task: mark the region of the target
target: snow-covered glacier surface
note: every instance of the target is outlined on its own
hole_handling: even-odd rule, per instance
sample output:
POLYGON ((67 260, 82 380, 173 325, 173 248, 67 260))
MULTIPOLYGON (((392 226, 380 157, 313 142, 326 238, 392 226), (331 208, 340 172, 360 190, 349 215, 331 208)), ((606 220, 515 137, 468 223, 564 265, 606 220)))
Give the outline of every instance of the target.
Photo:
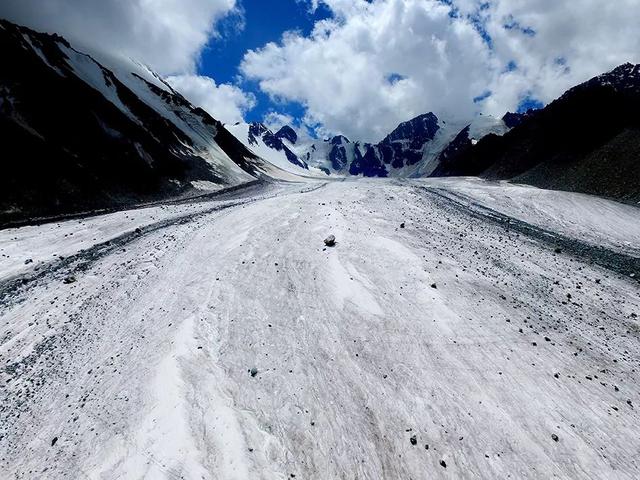
POLYGON ((580 478, 634 479, 640 477, 639 296, 637 247, 640 210, 593 197, 467 180, 363 180, 272 184, 223 197, 0 232, 0 478, 183 479, 580 478), (329 233, 337 236, 334 248, 322 242, 329 233))

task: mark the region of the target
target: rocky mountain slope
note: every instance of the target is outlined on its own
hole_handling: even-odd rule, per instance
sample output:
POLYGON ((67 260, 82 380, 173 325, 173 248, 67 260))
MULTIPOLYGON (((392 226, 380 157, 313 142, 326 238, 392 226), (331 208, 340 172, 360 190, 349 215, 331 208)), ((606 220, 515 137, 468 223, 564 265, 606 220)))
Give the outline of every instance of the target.
POLYGON ((444 159, 433 173, 438 176, 477 175, 492 179, 507 179, 546 188, 575 191, 606 196, 634 202, 640 201, 640 72, 640 65, 625 64, 610 72, 594 78, 572 89, 543 109, 526 115, 505 136, 489 135, 475 145, 469 145, 444 159))
POLYGON ((193 195, 254 180, 269 168, 225 130, 222 125, 203 110, 192 105, 156 75, 141 65, 118 59, 109 67, 72 47, 67 41, 56 35, 43 34, 0 20, 0 46, 5 67, 0 70, 0 133, 3 153, 0 180, 0 223, 28 218, 123 206, 162 199, 193 195))

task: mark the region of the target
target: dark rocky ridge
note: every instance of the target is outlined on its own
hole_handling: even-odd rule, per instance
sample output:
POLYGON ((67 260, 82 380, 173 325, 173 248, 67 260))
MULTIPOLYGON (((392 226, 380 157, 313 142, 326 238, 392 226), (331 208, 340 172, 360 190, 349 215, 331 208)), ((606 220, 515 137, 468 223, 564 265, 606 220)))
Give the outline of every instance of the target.
POLYGON ((491 179, 508 179, 541 187, 595 194, 633 202, 640 202, 640 103, 640 65, 625 64, 608 73, 594 78, 570 90, 543 109, 528 113, 521 123, 503 136, 488 135, 473 146, 448 159, 437 171, 438 176, 468 175, 479 176, 491 179))
MULTIPOLYGON (((11 221, 107 208, 122 208, 139 203, 187 195, 193 192, 190 181, 202 180, 225 185, 228 179, 202 156, 192 137, 142 100, 112 72, 88 56, 75 51, 69 43, 58 35, 41 34, 0 19, 0 49, 3 53, 3 67, 0 71, 0 140, 2 147, 2 174, 0 178, 0 223, 11 221), (68 51, 76 52, 102 74, 106 86, 114 90, 119 100, 132 115, 127 115, 101 93, 79 77, 68 62, 68 51)), ((245 170, 254 172, 259 160, 238 142, 230 139, 222 124, 188 102, 168 86, 166 91, 138 77, 159 100, 167 103, 178 117, 213 142, 219 139, 221 148, 245 170)))
POLYGON ((524 120, 535 114, 536 110, 531 109, 526 112, 522 113, 507 112, 502 118, 508 128, 513 128, 520 125, 524 120))

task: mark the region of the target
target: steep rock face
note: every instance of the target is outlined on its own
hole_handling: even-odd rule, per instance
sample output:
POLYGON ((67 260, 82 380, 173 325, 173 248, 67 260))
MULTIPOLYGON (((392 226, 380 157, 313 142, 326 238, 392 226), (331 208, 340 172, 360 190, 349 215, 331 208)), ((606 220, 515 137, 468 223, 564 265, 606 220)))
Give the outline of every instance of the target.
POLYGON ((337 136, 332 138, 330 142, 331 148, 329 151, 328 157, 332 167, 336 171, 340 171, 347 167, 349 160, 347 149, 349 147, 351 142, 344 136, 337 136))
POLYGON ((390 169, 400 169, 406 166, 414 165, 422 159, 425 145, 432 140, 440 127, 436 116, 431 112, 402 123, 379 143, 375 145, 366 144, 363 146, 364 152, 361 159, 356 157, 350 168, 351 175, 378 176, 383 177, 388 175, 390 169))
POLYGON ((205 184, 220 187, 245 182, 253 179, 240 165, 251 171, 258 159, 229 141, 229 155, 216 142, 216 138, 225 134, 223 126, 200 109, 196 108, 149 71, 131 71, 125 76, 116 73, 87 55, 76 50, 64 39, 56 35, 41 34, 0 20, 0 46, 5 67, 0 72, 0 128, 3 153, 0 180, 0 222, 98 209, 119 207, 194 193, 194 185, 205 184))
POLYGON ((388 172, 387 167, 384 162, 382 152, 374 145, 365 144, 362 149, 364 150, 364 155, 357 144, 355 147, 354 152, 354 158, 350 165, 349 172, 352 175, 362 175, 366 177, 388 177, 388 172))
POLYGON ((335 146, 336 145, 342 145, 351 143, 349 139, 346 137, 342 135, 338 135, 333 137, 330 141, 331 144, 335 146))
POLYGON ((527 115, 523 122, 501 137, 489 135, 450 162, 447 168, 440 171, 439 175, 480 175, 493 179, 509 179, 546 188, 564 189, 609 196, 630 201, 640 201, 640 162, 637 154, 640 150, 640 65, 625 64, 608 73, 598 76, 570 90, 543 109, 527 115))

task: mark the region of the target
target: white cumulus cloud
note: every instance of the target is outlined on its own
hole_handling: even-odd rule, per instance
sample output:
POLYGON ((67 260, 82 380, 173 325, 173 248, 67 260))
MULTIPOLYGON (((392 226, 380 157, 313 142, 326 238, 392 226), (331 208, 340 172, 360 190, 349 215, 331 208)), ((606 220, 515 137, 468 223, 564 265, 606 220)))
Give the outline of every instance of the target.
MULTIPOLYGON (((242 75, 259 82, 260 88, 277 100, 300 102, 306 109, 306 122, 320 125, 324 130, 366 140, 378 140, 400 122, 418 114, 430 111, 452 118, 469 118, 480 112, 498 115, 515 108, 528 95, 547 103, 573 85, 626 61, 640 61, 640 36, 636 26, 640 13, 640 2, 633 0, 606 2, 599 0, 576 0, 569 2, 550 0, 322 0, 334 14, 332 19, 320 21, 308 37, 294 31, 286 33, 280 41, 246 53, 241 66, 242 75)), ((319 2, 309 0, 312 9, 319 2)))
POLYGON ((216 119, 228 124, 242 121, 245 113, 256 105, 254 94, 244 92, 236 86, 226 84, 216 85, 215 81, 210 77, 187 74, 167 77, 169 84, 183 95, 193 104, 201 107, 216 119))
POLYGON ((269 111, 264 115, 263 122, 269 129, 275 132, 284 126, 294 126, 295 120, 292 116, 287 114, 274 111, 269 111))
POLYGON ((237 0, 20 0, 1 0, 0 5, 0 16, 36 29, 60 34, 75 42, 113 53, 123 54, 144 62, 161 74, 181 73, 194 70, 201 52, 211 37, 215 35, 215 23, 235 10, 237 0))
POLYGON ((495 75, 490 88, 496 93, 486 102, 486 110, 490 113, 500 113, 506 108, 513 109, 522 96, 528 93, 544 102, 548 102, 560 96, 565 90, 594 76, 609 70, 625 62, 640 63, 640 31, 637 26, 637 20, 640 16, 640 3, 636 0, 618 0, 611 2, 600 0, 574 0, 570 2, 551 0, 493 0, 486 12, 488 33, 493 39, 495 56, 503 64, 514 60, 518 68, 512 72, 495 75), (528 29, 529 34, 523 34, 523 29, 528 29), (515 24, 517 28, 504 28, 515 24))

